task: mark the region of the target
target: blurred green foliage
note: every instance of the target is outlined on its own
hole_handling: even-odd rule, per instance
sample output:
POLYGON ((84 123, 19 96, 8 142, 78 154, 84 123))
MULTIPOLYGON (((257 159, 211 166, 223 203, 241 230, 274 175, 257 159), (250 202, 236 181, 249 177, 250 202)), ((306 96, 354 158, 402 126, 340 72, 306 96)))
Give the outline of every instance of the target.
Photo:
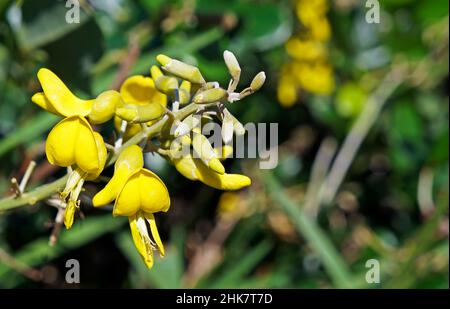
MULTIPOLYGON (((283 44, 300 27, 296 21, 294 1, 260 0, 156 0, 81 1, 80 23, 65 23, 66 1, 16 1, 0 0, 0 192, 9 195, 9 178, 21 176, 30 158, 39 162, 29 187, 35 187, 63 175, 64 171, 49 167, 43 149, 45 135, 58 118, 42 113, 29 99, 39 88, 36 73, 39 68, 48 67, 56 73, 80 96, 91 97, 113 86, 127 59, 132 45, 137 43, 140 54, 125 74, 148 74, 156 54, 161 52, 199 66, 207 79, 226 83, 229 77, 221 57, 223 49, 233 50, 245 71, 241 84, 248 84, 255 73, 263 69, 269 77, 261 92, 231 109, 244 122, 279 122, 280 158, 275 171, 256 171, 255 160, 237 160, 227 163, 231 170, 242 170, 253 177, 253 186, 237 195, 246 212, 230 222, 223 239, 211 238, 227 222, 216 208, 222 193, 188 181, 154 156, 148 158, 149 167, 159 173, 169 187, 173 203, 170 214, 160 216, 162 236, 168 247, 165 259, 158 259, 151 271, 147 270, 136 252, 124 221, 110 216, 109 212, 91 209, 89 199, 99 186, 94 183, 86 188, 83 211, 87 218, 76 222, 72 231, 62 231, 56 247, 49 247, 47 243, 56 211, 43 203, 0 214, 0 287, 71 287, 64 282, 66 259, 77 258, 81 264, 81 287, 177 288, 182 287, 302 288, 343 287, 397 288, 401 287, 448 288, 448 56, 448 1, 393 0, 380 2, 382 12, 380 25, 366 23, 364 1, 341 0, 331 3, 329 17, 332 27, 332 37, 329 52, 336 79, 336 90, 331 96, 316 96, 305 93, 293 108, 285 109, 277 103, 276 90, 281 65, 288 60, 283 44), (322 208, 316 220, 309 218, 303 206, 313 164, 322 139, 331 135, 340 145, 386 72, 399 60, 416 69, 387 100, 386 106, 365 139, 334 201, 322 208), (381 284, 365 283, 367 259, 378 259, 381 264, 381 284), (431 192, 432 205, 422 203, 419 192, 422 185, 431 192), (35 281, 25 276, 30 266, 43 276, 35 281), (22 272, 9 258, 26 268, 22 272), (203 249, 212 255, 202 256, 203 249)), ((105 133, 111 136, 113 125, 108 125, 105 133)))

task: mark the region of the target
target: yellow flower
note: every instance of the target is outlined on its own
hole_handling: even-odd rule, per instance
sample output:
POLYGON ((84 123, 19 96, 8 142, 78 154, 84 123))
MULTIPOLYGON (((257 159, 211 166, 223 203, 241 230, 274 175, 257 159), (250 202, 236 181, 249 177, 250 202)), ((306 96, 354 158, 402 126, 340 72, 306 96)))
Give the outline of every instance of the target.
POLYGON ((92 180, 97 178, 104 168, 107 156, 107 151, 103 139, 99 133, 93 131, 91 127, 84 117, 76 116, 71 116, 60 121, 50 132, 46 142, 46 154, 48 161, 52 164, 64 167, 71 167, 72 171, 70 174, 65 188, 61 194, 63 200, 69 197, 66 208, 64 222, 67 229, 71 228, 75 213, 75 209, 79 204, 78 198, 85 180, 92 180))
POLYGON ((143 158, 142 151, 137 145, 133 145, 126 148, 119 156, 115 164, 115 170, 113 176, 104 189, 97 193, 93 199, 93 206, 98 207, 103 206, 115 200, 113 211, 113 215, 118 216, 128 216, 130 227, 134 243, 148 268, 151 268, 153 264, 153 250, 158 249, 161 255, 164 256, 164 248, 160 239, 153 214, 160 211, 165 212, 170 208, 170 199, 167 188, 161 179, 157 175, 150 171, 143 168, 143 158), (148 222, 153 239, 150 238, 146 224, 146 220, 148 222))
MULTIPOLYGON (((167 96, 156 89, 154 82, 152 78, 139 75, 134 75, 125 80, 120 89, 120 94, 125 104, 140 106, 147 106, 151 104, 159 104, 163 107, 167 107, 167 96)), ((140 124, 131 124, 129 123, 124 134, 124 142, 141 131, 141 127, 140 124)), ((122 120, 119 116, 114 117, 114 124, 117 131, 120 131, 122 120)), ((154 122, 149 122, 146 124, 150 125, 154 122)))
POLYGON ((65 188, 61 193, 61 197, 64 202, 68 196, 64 218, 65 225, 68 229, 72 226, 76 208, 80 205, 78 198, 85 180, 92 180, 97 178, 103 170, 107 156, 107 151, 103 139, 100 134, 94 131, 85 117, 91 114, 94 105, 95 107, 95 118, 98 123, 106 121, 111 118, 116 106, 120 100, 119 93, 110 91, 102 94, 96 99, 90 100, 83 100, 76 97, 54 73, 45 68, 39 70, 38 75, 43 91, 35 94, 32 98, 33 102, 49 112, 65 117, 50 132, 47 138, 45 148, 47 159, 51 164, 63 167, 70 167, 71 169, 65 188))
POLYGON ((293 59, 283 66, 277 89, 278 100, 282 106, 287 107, 294 105, 297 100, 299 90, 305 90, 311 93, 323 95, 328 95, 333 91, 335 86, 332 67, 328 64, 328 58, 327 43, 331 36, 331 27, 326 15, 329 9, 327 0, 296 0, 296 13, 299 20, 302 25, 302 30, 287 41, 285 46, 287 54, 293 59))
POLYGON ((48 161, 52 164, 64 167, 77 165, 83 172, 96 175, 100 174, 104 166, 106 155, 106 148, 101 135, 93 131, 90 125, 84 117, 76 116, 71 116, 60 121, 49 133, 46 143, 46 153, 48 161))

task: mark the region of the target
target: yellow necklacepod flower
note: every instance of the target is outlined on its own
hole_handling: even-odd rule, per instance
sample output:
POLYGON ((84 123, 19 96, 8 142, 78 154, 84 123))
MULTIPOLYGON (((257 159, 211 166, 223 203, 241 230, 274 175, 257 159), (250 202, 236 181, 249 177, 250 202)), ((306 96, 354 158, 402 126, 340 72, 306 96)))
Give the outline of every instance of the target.
POLYGON ((113 115, 117 104, 120 104, 120 96, 117 92, 109 91, 103 93, 94 100, 84 100, 77 98, 52 71, 44 68, 39 70, 37 75, 44 91, 33 95, 32 101, 46 110, 60 116, 66 117, 57 124, 50 132, 46 141, 46 155, 49 162, 54 165, 72 168, 65 188, 61 193, 61 197, 66 206, 64 218, 65 227, 69 229, 72 225, 75 212, 79 205, 79 197, 85 180, 92 180, 98 177, 105 165, 107 154, 106 146, 101 135, 94 131, 85 117, 92 117, 93 122, 101 123, 110 119, 113 115))
POLYGON ((120 89, 120 94, 125 105, 119 106, 116 110, 116 116, 114 120, 115 127, 117 131, 121 131, 122 120, 131 122, 127 124, 123 139, 127 140, 141 131, 141 127, 139 123, 145 122, 149 125, 151 125, 153 120, 160 118, 165 113, 167 104, 167 96, 156 89, 155 84, 152 78, 139 75, 129 77, 125 80, 120 89))
POLYGON ((113 211, 113 215, 118 216, 128 216, 130 227, 134 243, 145 263, 148 268, 153 267, 153 251, 158 249, 161 255, 164 256, 164 248, 160 239, 153 214, 157 212, 167 212, 170 207, 170 199, 168 191, 164 183, 157 175, 150 171, 143 168, 143 156, 141 148, 135 145, 126 148, 119 156, 115 164, 115 170, 113 176, 104 189, 97 193, 93 199, 93 206, 98 207, 106 205, 115 200, 113 211), (150 238, 147 227, 146 222, 148 222, 153 239, 150 238))
POLYGON ((72 171, 70 174, 64 190, 61 194, 62 201, 68 198, 64 220, 65 225, 68 230, 72 226, 75 210, 79 204, 78 198, 85 180, 93 180, 97 178, 103 170, 107 156, 107 151, 103 139, 99 133, 93 131, 90 125, 84 117, 76 116, 71 116, 60 121, 49 133, 46 143, 46 154, 48 161, 52 164, 64 167, 71 167, 72 171))

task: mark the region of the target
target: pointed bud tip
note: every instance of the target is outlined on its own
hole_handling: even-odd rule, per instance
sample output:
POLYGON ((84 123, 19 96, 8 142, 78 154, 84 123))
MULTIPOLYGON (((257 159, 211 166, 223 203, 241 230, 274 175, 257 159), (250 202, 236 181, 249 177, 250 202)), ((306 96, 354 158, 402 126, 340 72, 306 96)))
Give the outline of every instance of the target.
POLYGON ((209 168, 216 172, 217 173, 221 175, 222 175, 225 173, 225 169, 222 163, 216 158, 214 158, 210 160, 208 164, 209 168))
POLYGON ((156 56, 156 60, 162 65, 164 66, 168 64, 172 59, 169 57, 163 54, 160 54, 156 56))

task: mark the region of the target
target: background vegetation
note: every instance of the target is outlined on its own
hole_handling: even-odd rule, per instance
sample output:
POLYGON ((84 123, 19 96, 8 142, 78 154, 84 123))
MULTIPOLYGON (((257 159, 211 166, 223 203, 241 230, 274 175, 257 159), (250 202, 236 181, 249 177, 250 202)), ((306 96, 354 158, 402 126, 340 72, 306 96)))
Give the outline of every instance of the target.
MULTIPOLYGON (((31 159, 37 162, 28 190, 59 177, 66 172, 49 164, 45 159, 44 142, 47 133, 58 118, 42 111, 29 100, 39 88, 35 72, 43 66, 53 69, 80 97, 94 97, 105 89, 116 88, 125 77, 136 73, 148 75, 156 54, 161 52, 197 65, 208 79, 226 83, 228 75, 221 56, 224 49, 233 50, 244 69, 243 84, 248 84, 255 73, 263 69, 269 77, 261 92, 231 108, 242 122, 279 122, 279 163, 275 170, 259 170, 257 160, 227 160, 227 168, 252 176, 253 186, 236 193, 223 193, 184 178, 156 155, 147 157, 147 166, 159 174, 167 184, 172 198, 172 208, 168 214, 158 216, 160 231, 167 247, 167 256, 148 272, 136 252, 125 221, 111 216, 111 212, 92 208, 89 200, 98 188, 98 184, 89 183, 83 196, 83 216, 70 231, 61 231, 56 246, 47 245, 53 229, 56 209, 44 203, 6 211, 0 208, 0 287, 119 287, 142 288, 212 287, 317 288, 335 287, 406 288, 448 288, 449 241, 448 222, 448 2, 443 0, 426 1, 402 0, 380 1, 381 24, 367 24, 364 0, 330 0, 327 17, 331 25, 331 38, 326 42, 327 64, 331 68, 334 87, 325 94, 300 88, 291 107, 279 104, 281 84, 295 58, 284 43, 291 37, 301 35, 306 30, 297 17, 295 1, 258 0, 142 0, 82 1, 81 23, 65 23, 66 1, 0 1, 0 194, 9 197, 12 177, 21 179, 31 159), (81 266, 81 285, 65 284, 65 261, 71 258, 79 259, 81 266), (377 259, 381 266, 381 284, 367 284, 365 278, 368 259, 377 259)), ((313 71, 306 81, 324 78, 313 71)), ((114 130, 111 123, 105 130, 114 130)))

